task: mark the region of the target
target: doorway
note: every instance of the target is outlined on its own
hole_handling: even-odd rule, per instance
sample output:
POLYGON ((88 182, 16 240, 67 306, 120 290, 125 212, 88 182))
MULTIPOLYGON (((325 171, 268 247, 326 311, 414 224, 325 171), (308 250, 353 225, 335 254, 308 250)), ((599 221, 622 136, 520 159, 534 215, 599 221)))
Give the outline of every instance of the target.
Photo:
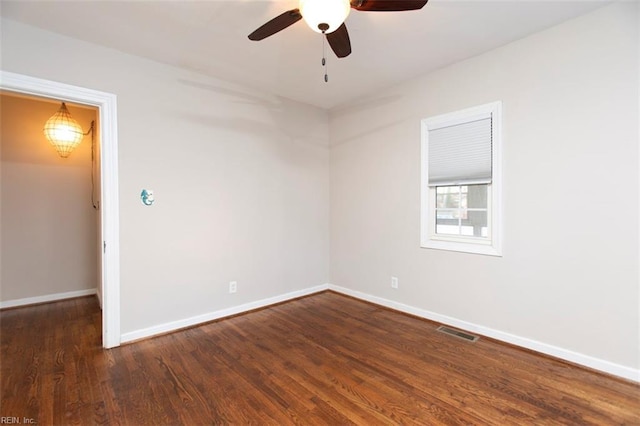
POLYGON ((98 154, 101 186, 100 191, 101 206, 100 215, 102 238, 101 268, 102 272, 102 341, 105 348, 120 346, 120 294, 119 251, 119 213, 116 98, 114 94, 8 72, 0 71, 0 89, 11 92, 97 107, 99 133, 101 137, 98 154))

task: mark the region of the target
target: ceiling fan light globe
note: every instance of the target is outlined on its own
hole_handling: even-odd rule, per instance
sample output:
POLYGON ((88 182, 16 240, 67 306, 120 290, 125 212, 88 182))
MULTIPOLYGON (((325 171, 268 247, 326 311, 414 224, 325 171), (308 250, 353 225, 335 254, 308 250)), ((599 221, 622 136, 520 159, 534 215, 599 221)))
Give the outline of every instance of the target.
POLYGON ((311 29, 319 33, 331 33, 339 28, 349 15, 350 9, 350 0, 300 0, 300 11, 305 21, 311 29), (320 28, 326 28, 327 25, 329 28, 324 31, 320 28))

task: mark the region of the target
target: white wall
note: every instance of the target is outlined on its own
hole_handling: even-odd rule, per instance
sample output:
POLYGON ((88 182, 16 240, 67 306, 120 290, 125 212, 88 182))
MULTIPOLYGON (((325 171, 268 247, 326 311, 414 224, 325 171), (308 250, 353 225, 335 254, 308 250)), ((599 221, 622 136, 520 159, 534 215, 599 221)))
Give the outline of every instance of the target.
MULTIPOLYGON (((91 140, 88 135, 67 159, 60 158, 41 131, 47 119, 59 109, 60 103, 4 95, 0 95, 0 119, 1 185, 0 194, 2 238, 0 242, 2 262, 0 273, 0 302, 14 302, 18 300, 95 289, 97 272, 96 212, 91 205, 91 140)), ((96 116, 95 110, 68 106, 69 110, 86 132, 96 116)))
POLYGON ((385 91, 331 113, 331 283, 347 289, 494 330, 545 345, 633 369, 640 368, 638 197, 639 193, 638 158, 638 23, 635 3, 616 4, 385 91), (420 119, 498 100, 503 100, 504 133, 504 257, 495 257, 420 249, 420 119), (390 276, 399 277, 399 290, 390 289, 390 276))
POLYGON ((4 70, 117 94, 120 181, 121 307, 121 333, 132 333, 145 328, 212 312, 326 283, 329 275, 329 181, 328 114, 322 110, 262 94, 248 89, 13 22, 4 20, 2 24, 2 66, 4 70), (156 201, 152 207, 143 206, 138 196, 143 188, 154 190, 156 201), (238 281, 238 293, 229 295, 227 283, 232 280, 238 281))

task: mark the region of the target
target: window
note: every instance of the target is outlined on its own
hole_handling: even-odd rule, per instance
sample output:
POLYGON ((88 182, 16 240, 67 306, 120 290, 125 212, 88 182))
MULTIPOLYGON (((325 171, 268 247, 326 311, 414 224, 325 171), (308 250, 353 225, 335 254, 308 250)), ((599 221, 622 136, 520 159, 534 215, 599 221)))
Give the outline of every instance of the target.
POLYGON ((500 166, 501 132, 501 102, 484 105, 422 120, 421 243, 421 247, 501 256, 501 170, 500 166))

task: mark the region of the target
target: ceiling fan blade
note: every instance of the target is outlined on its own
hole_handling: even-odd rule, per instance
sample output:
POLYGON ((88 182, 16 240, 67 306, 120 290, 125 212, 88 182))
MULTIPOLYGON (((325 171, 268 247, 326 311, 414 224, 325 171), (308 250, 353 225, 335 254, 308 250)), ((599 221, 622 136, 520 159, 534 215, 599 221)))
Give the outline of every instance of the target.
POLYGON ((347 56, 352 53, 350 40, 346 25, 343 23, 338 29, 330 33, 327 33, 326 36, 328 42, 330 46, 338 58, 342 58, 347 56))
POLYGON ((418 10, 425 6, 428 0, 351 0, 351 8, 361 11, 378 11, 382 12, 391 11, 403 11, 418 10))
POLYGON ((269 21, 257 29, 248 36, 249 40, 258 41, 268 37, 292 25, 302 19, 299 9, 293 9, 285 12, 269 21))

